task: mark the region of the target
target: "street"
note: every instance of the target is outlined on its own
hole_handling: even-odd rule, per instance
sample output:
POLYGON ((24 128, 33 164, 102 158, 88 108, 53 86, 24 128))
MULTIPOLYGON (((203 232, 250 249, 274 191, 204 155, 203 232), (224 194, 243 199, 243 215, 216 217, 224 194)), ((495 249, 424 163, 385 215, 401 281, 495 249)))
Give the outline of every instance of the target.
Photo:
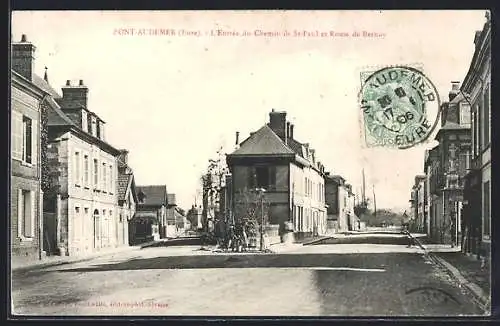
POLYGON ((12 288, 13 313, 32 315, 193 315, 234 316, 238 315, 265 316, 435 316, 481 315, 481 311, 451 280, 445 272, 428 260, 419 247, 408 248, 406 237, 397 233, 389 234, 372 233, 322 241, 317 244, 299 246, 288 252, 268 254, 226 254, 200 250, 200 246, 162 247, 148 248, 138 251, 122 253, 89 261, 26 271, 13 271, 12 288))

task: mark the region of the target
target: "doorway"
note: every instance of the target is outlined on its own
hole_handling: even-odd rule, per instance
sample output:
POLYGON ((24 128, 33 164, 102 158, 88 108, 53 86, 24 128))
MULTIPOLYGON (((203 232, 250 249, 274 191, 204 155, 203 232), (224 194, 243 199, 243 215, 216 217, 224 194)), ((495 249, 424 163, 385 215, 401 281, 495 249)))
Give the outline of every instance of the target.
POLYGON ((93 215, 93 228, 94 232, 93 241, 93 248, 96 249, 100 248, 100 243, 101 239, 100 234, 100 220, 99 211, 96 209, 95 208, 93 215))

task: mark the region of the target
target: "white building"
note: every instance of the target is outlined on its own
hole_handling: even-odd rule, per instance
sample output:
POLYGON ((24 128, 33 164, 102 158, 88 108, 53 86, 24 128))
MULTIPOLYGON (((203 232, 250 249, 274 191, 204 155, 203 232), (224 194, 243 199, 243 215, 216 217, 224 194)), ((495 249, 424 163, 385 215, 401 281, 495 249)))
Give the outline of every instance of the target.
POLYGON ((49 204, 45 209, 48 214, 53 213, 54 218, 44 220, 45 228, 51 237, 48 242, 48 251, 65 255, 79 255, 115 247, 122 243, 123 235, 118 231, 124 229, 125 219, 119 219, 117 185, 117 157, 121 152, 106 142, 105 135, 105 122, 87 108, 88 89, 81 79, 78 85, 72 85, 68 79, 61 96, 49 85, 47 80, 41 80, 41 87, 47 90, 55 100, 49 112, 48 125, 49 142, 48 149, 49 164, 52 184, 60 186, 47 196, 49 204))

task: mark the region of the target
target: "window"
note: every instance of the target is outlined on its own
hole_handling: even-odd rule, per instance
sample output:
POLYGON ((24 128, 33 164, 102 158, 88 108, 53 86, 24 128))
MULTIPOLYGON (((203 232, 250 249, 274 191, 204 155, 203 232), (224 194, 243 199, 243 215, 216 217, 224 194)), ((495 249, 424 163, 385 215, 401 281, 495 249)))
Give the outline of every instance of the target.
POLYGON ((98 160, 96 159, 94 159, 94 187, 96 190, 99 186, 99 167, 98 160))
POLYGON ((106 163, 102 163, 102 180, 101 189, 104 191, 106 191, 107 184, 106 181, 106 176, 107 172, 106 167, 106 163))
POLYGON ((478 109, 478 105, 475 105, 476 108, 472 114, 472 146, 473 156, 476 157, 479 153, 479 126, 478 109))
POLYGON ((476 145, 475 143, 476 151, 476 156, 479 155, 481 147, 481 134, 480 130, 481 124, 481 107, 478 105, 476 105, 475 124, 475 133, 476 145))
POLYGON ((18 192, 18 236, 22 238, 31 238, 34 236, 35 214, 35 196, 33 191, 19 189, 18 192))
POLYGON ((465 102, 461 102, 459 105, 459 124, 465 126, 470 127, 471 125, 471 115, 470 106, 469 104, 465 102))
POLYGON ((82 127, 83 131, 87 132, 89 131, 88 128, 88 116, 86 111, 84 110, 80 111, 82 112, 82 127))
POLYGON ((490 85, 487 85, 487 86, 484 91, 483 104, 482 125, 483 135, 483 139, 482 143, 484 147, 483 148, 489 145, 490 141, 490 85))
POLYGON ((111 164, 109 167, 109 192, 112 193, 113 193, 113 167, 111 164))
POLYGON ((75 182, 76 185, 80 185, 81 181, 80 160, 80 154, 79 152, 75 152, 74 156, 75 182))
POLYGON ((36 164, 37 142, 37 134, 36 136, 37 129, 33 128, 33 124, 31 119, 13 110, 12 115, 12 124, 11 128, 12 132, 11 146, 12 150, 12 158, 20 160, 26 163, 32 164, 36 164))
POLYGON ((32 120, 26 117, 23 117, 23 143, 22 160, 27 163, 32 163, 33 154, 32 141, 32 136, 33 138, 32 131, 32 120))
POLYGON ((88 155, 85 155, 84 158, 84 185, 88 187, 90 182, 89 179, 90 178, 89 173, 89 159, 88 155))
POLYGON ((249 174, 248 187, 251 189, 256 187, 259 188, 263 188, 267 190, 276 190, 276 166, 257 166, 249 169, 249 174))
POLYGON ((491 219, 490 212, 490 181, 483 183, 483 237, 487 239, 490 239, 490 223, 491 219))

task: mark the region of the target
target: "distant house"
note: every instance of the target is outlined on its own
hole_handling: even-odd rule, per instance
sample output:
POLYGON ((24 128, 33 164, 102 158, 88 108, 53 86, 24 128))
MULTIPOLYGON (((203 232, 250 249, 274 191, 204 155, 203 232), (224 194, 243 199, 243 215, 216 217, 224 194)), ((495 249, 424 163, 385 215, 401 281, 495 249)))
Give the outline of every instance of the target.
POLYGON ((349 201, 349 191, 346 185, 345 179, 339 175, 331 175, 327 172, 325 176, 325 199, 327 207, 327 213, 328 231, 332 233, 341 232, 349 231, 349 223, 350 213, 348 205, 349 201))
POLYGON ((117 180, 118 184, 117 188, 118 190, 119 219, 117 222, 117 231, 118 245, 129 245, 129 222, 134 217, 137 203, 137 196, 134 175, 132 170, 128 165, 128 150, 121 150, 121 154, 118 158, 118 176, 117 180))
POLYGON ((129 224, 130 243, 135 244, 147 241, 158 240, 162 237, 165 237, 166 225, 167 191, 166 185, 151 185, 147 186, 137 186, 137 200, 136 212, 129 224))
POLYGON ((192 205, 191 209, 187 212, 187 219, 190 221, 191 229, 195 231, 201 231, 203 227, 203 222, 202 218, 203 218, 201 206, 198 206, 192 205))
POLYGON ((165 227, 164 236, 169 238, 178 236, 179 225, 183 226, 182 219, 178 216, 180 215, 177 211, 176 197, 175 194, 169 193, 167 194, 166 213, 166 219, 164 225, 165 227))
POLYGON ((286 120, 286 112, 273 111, 269 115, 270 121, 252 134, 238 146, 239 148, 227 156, 227 161, 232 177, 232 181, 230 198, 232 210, 236 216, 242 209, 235 210, 245 204, 245 192, 261 188, 267 190, 264 194, 265 200, 269 204, 268 223, 277 227, 276 231, 282 234, 286 228, 292 228, 296 238, 308 236, 326 234, 327 219, 324 193, 324 167, 317 159, 315 150, 310 147, 308 143, 303 143, 294 138, 292 124, 286 120))

